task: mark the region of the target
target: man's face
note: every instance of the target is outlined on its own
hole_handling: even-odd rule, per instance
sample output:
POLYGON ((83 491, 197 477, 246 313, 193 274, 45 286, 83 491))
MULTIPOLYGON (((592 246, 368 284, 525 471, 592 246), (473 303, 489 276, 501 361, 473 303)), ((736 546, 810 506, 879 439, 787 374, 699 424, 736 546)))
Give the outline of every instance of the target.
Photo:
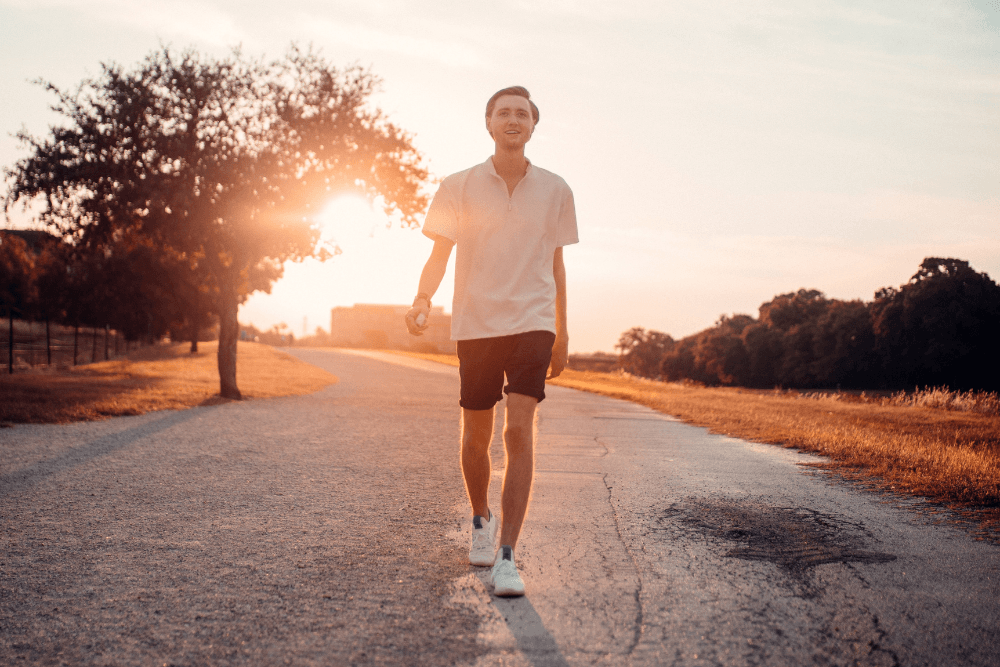
POLYGON ((529 100, 517 95, 504 95, 497 99, 491 117, 487 118, 487 128, 497 144, 507 148, 513 148, 522 147, 531 137, 534 127, 534 123, 529 100))

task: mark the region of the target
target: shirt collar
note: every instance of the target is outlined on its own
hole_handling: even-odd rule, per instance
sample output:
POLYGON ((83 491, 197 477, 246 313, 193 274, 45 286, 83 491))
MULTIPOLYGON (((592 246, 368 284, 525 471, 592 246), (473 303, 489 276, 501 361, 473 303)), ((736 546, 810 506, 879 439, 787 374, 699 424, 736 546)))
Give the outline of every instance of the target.
MULTIPOLYGON (((492 155, 486 159, 484 163, 489 173, 498 177, 501 178, 497 172, 496 172, 494 164, 492 160, 492 155)), ((525 157, 527 164, 524 178, 527 178, 531 174, 533 170, 533 166, 529 158, 525 157)))

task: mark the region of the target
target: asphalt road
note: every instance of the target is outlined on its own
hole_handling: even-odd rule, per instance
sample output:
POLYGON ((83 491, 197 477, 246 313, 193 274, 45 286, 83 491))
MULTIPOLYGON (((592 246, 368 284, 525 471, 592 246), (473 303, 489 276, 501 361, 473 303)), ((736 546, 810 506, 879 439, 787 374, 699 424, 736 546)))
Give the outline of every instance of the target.
MULTIPOLYGON (((311 396, 245 402, 66 426, 17 426, 0 432, 0 664, 178 665, 383 664, 428 665, 1000 665, 1000 550, 911 502, 862 490, 800 464, 818 459, 791 451, 714 435, 629 403, 554 387, 539 409, 536 486, 517 555, 529 594, 517 600, 491 597, 484 569, 466 563, 468 516, 458 464, 457 374, 453 368, 399 357, 297 349, 296 356, 336 373, 341 382, 311 396)), ((494 507, 503 463, 499 440, 494 442, 494 507)))

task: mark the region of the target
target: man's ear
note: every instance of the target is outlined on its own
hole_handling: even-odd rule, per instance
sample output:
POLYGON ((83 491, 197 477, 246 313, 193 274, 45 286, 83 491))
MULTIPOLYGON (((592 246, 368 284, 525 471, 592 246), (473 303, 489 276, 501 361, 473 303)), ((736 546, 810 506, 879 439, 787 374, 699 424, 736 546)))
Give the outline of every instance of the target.
POLYGON ((493 137, 492 132, 490 128, 489 123, 490 119, 488 115, 485 118, 485 124, 488 132, 491 137, 492 139, 493 137))

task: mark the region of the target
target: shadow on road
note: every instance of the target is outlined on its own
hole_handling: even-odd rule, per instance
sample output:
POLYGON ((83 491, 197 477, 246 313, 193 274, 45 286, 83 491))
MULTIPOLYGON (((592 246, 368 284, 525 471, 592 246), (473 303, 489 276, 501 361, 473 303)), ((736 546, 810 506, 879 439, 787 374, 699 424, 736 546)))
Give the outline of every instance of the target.
MULTIPOLYGON (((544 624, 528 595, 514 598, 502 598, 489 594, 490 602, 499 615, 504 621, 508 630, 516 641, 517 649, 533 667, 568 667, 568 663, 555 640, 544 624)), ((487 591, 492 588, 489 578, 489 569, 475 573, 487 591)))
POLYGON ((147 421, 132 428, 106 435, 82 446, 73 448, 57 456, 36 462, 18 470, 0 474, 0 497, 22 492, 28 489, 50 475, 62 472, 125 448, 144 438, 148 437, 191 419, 201 412, 194 410, 183 410, 170 412, 152 421, 147 421))

